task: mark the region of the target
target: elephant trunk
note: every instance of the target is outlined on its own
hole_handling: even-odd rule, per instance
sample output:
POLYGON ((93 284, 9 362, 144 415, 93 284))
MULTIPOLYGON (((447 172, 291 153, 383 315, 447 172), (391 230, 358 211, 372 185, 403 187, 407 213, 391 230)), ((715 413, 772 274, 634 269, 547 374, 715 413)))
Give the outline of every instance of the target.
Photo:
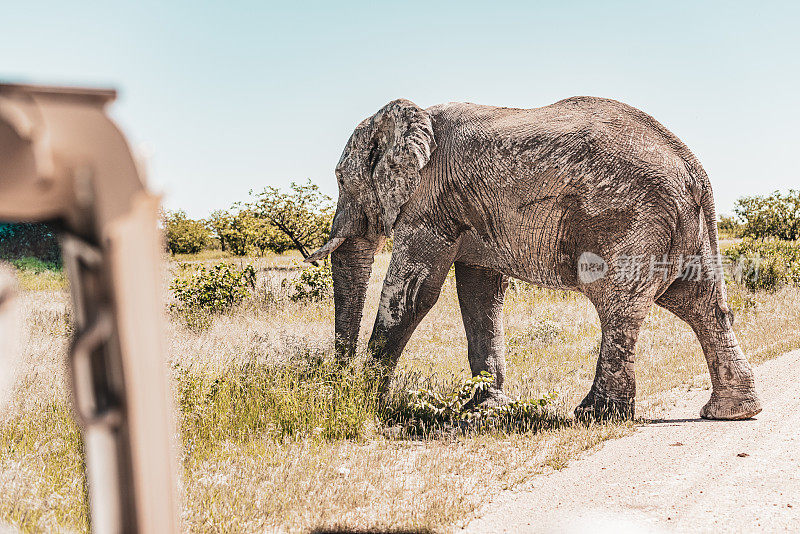
POLYGON ((344 364, 352 359, 355 353, 369 279, 377 246, 374 241, 358 237, 349 237, 331 253, 331 261, 334 292, 335 320, 335 342, 337 359, 344 364))

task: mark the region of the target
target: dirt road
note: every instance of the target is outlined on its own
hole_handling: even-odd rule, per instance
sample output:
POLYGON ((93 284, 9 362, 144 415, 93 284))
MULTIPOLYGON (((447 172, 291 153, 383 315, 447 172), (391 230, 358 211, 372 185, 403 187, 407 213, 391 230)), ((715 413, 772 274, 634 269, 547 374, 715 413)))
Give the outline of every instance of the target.
POLYGON ((656 422, 639 428, 635 434, 605 443, 602 449, 557 472, 537 477, 518 491, 503 495, 487 506, 483 516, 469 524, 466 532, 703 532, 800 531, 800 351, 795 351, 756 367, 755 372, 764 410, 752 420, 732 422, 698 420, 699 410, 709 397, 709 391, 696 390, 676 396, 676 401, 661 412, 647 415, 659 417, 656 422))

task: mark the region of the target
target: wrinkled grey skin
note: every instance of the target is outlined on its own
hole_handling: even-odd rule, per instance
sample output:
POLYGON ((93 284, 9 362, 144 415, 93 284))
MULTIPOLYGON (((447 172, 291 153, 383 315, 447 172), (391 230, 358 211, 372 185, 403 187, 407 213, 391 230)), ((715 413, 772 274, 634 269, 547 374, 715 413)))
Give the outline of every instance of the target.
POLYGON ((468 342, 468 358, 473 375, 485 370, 497 376, 494 388, 475 401, 490 405, 508 402, 502 390, 505 373, 502 306, 509 275, 545 287, 580 291, 596 306, 602 327, 602 338, 594 383, 575 413, 583 418, 633 417, 635 396, 634 351, 640 327, 653 302, 669 310, 693 327, 705 353, 713 384, 712 396, 700 414, 706 418, 741 419, 760 412, 752 371, 734 335, 723 282, 713 276, 718 248, 712 191, 705 171, 684 144, 649 115, 617 101, 576 96, 539 109, 515 109, 456 103, 435 106, 424 110, 407 100, 394 100, 356 127, 336 168, 340 195, 329 242, 309 259, 319 259, 332 252, 337 353, 345 361, 354 354, 373 256, 387 235, 394 235, 394 248, 369 346, 386 388, 403 349, 418 324, 435 303, 450 267, 455 263, 457 289, 468 342), (616 260, 622 256, 667 257, 671 266, 655 276, 618 280, 616 260), (588 251, 609 262, 606 276, 586 284, 578 275, 578 259, 588 251), (682 280, 679 257, 703 255, 702 280, 682 280))

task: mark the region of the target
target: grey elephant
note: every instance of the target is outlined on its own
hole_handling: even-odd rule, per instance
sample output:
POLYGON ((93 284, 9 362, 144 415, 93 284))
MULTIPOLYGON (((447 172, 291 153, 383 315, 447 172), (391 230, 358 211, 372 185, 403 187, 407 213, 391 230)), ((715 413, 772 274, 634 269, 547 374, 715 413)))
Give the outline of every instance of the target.
POLYGON ((582 292, 595 305, 603 331, 593 386, 575 412, 581 418, 633 417, 635 400, 634 353, 641 324, 654 301, 690 325, 698 337, 708 364, 714 389, 700 416, 715 419, 746 419, 761 411, 752 370, 735 337, 720 268, 715 209, 709 179, 697 159, 677 137, 644 112, 614 100, 576 96, 539 109, 516 109, 453 102, 424 109, 405 99, 394 100, 355 127, 335 171, 340 193, 329 241, 308 259, 313 261, 331 254, 334 289, 336 352, 344 361, 354 355, 374 253, 387 236, 394 235, 394 246, 368 348, 380 371, 383 389, 387 388, 397 362, 411 334, 436 301, 452 264, 468 345, 468 358, 473 376, 485 370, 497 377, 492 388, 476 401, 489 405, 508 402, 503 390, 505 371, 502 306, 509 276, 546 287, 582 292))

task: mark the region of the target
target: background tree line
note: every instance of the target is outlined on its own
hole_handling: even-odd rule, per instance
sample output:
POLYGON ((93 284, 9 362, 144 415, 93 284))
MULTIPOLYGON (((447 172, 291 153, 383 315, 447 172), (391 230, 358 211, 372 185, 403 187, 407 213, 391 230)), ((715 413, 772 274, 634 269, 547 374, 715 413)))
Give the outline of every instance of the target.
POLYGON ((724 215, 720 218, 719 225, 720 231, 733 237, 741 237, 757 239, 764 239, 773 238, 786 241, 795 241, 800 239, 800 190, 790 190, 786 194, 777 191, 770 195, 762 196, 748 196, 740 198, 736 203, 734 216, 724 215))
MULTIPOLYGON (((249 201, 236 203, 227 210, 217 210, 205 219, 190 219, 184 211, 164 212, 162 221, 167 249, 174 254, 190 254, 209 249, 220 249, 237 256, 252 255, 263 255, 268 252, 282 253, 295 248, 305 257, 326 241, 334 211, 334 202, 309 180, 302 184, 292 183, 287 191, 270 186, 258 193, 251 192, 249 201)), ((783 248, 789 243, 795 249, 800 238, 800 190, 790 190, 785 193, 777 191, 770 195, 741 197, 737 202, 732 216, 723 215, 718 223, 721 236, 761 241, 780 241, 783 248)), ((0 225, 0 259, 11 260, 32 257, 55 264, 60 264, 60 253, 55 228, 47 224, 15 223, 0 225)))
POLYGON ((320 192, 319 188, 309 180, 304 184, 291 183, 288 192, 271 186, 258 193, 251 192, 251 200, 247 202, 237 202, 230 209, 214 211, 207 219, 190 219, 184 211, 164 212, 163 221, 167 249, 172 253, 196 253, 206 249, 220 249, 235 255, 263 255, 268 251, 280 254, 292 249, 298 250, 304 258, 308 256, 326 241, 334 212, 332 199, 320 192))

